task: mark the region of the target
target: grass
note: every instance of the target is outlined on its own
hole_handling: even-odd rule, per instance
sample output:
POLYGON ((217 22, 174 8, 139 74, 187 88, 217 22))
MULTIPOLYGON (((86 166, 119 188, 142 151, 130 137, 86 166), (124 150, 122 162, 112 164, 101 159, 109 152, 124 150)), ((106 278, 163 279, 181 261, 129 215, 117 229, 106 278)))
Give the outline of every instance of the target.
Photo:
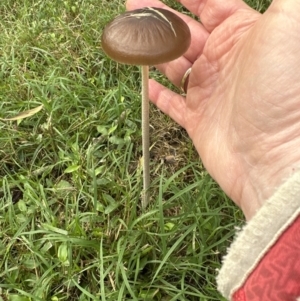
MULTIPOLYGON (((242 214, 223 193, 203 168, 185 132, 151 105, 151 139, 152 199, 147 211, 141 212, 140 197, 142 189, 141 168, 140 73, 137 67, 119 65, 109 60, 101 51, 100 38, 103 26, 117 13, 124 10, 124 2, 119 0, 99 1, 94 0, 70 1, 2 0, 0 6, 0 118, 8 118, 43 104, 43 110, 29 118, 15 121, 0 121, 0 291, 2 300, 24 301, 31 300, 62 301, 87 300, 115 301, 124 300, 224 300, 216 290, 215 277, 222 257, 233 238, 235 226, 243 223, 242 214)), ((267 1, 253 1, 253 7, 262 10, 267 6, 267 1)), ((164 78, 152 70, 152 76, 167 84, 164 78)))

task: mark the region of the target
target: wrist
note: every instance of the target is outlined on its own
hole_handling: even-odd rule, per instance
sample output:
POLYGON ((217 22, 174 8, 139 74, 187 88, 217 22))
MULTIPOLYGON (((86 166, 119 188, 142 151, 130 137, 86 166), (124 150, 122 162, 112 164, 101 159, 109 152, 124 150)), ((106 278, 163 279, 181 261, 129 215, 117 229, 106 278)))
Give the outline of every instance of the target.
POLYGON ((248 174, 244 179, 240 185, 241 185, 239 200, 237 202, 241 208, 247 220, 251 219, 269 198, 276 192, 278 188, 290 178, 294 173, 300 169, 300 155, 297 149, 299 144, 294 141, 293 140, 294 148, 290 147, 282 146, 273 149, 266 153, 258 164, 251 167, 248 174))

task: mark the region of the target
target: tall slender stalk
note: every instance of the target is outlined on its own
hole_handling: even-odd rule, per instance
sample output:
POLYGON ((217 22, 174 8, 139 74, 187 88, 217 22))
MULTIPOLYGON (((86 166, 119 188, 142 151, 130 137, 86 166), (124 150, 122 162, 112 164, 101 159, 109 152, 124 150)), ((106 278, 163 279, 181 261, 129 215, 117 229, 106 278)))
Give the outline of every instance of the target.
POLYGON ((149 90, 148 86, 149 84, 149 66, 142 66, 142 136, 143 168, 143 186, 142 205, 142 209, 145 209, 149 202, 150 173, 149 160, 150 160, 149 141, 149 98, 148 100, 149 90))

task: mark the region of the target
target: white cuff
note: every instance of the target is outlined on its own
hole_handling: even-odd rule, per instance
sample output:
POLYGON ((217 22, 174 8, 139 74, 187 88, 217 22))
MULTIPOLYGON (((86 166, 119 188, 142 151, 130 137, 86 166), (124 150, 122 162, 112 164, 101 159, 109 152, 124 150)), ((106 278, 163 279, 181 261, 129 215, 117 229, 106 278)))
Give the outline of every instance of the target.
POLYGON ((248 223, 243 228, 237 235, 235 240, 230 247, 227 254, 223 260, 223 265, 217 277, 218 289, 225 297, 231 300, 233 294, 237 289, 241 287, 263 257, 284 231, 296 218, 300 213, 300 170, 293 175, 283 184, 279 187, 272 197, 270 197, 262 207, 248 223))

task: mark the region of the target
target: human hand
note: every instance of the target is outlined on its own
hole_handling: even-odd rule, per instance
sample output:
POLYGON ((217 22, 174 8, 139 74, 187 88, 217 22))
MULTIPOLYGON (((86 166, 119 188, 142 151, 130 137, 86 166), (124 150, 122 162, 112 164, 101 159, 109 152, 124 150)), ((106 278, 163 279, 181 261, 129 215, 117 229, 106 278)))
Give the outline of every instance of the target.
MULTIPOLYGON (((222 188, 243 211, 247 219, 250 219, 266 200, 287 177, 299 168, 300 156, 300 44, 299 34, 300 22, 300 3, 292 0, 274 0, 268 10, 262 15, 250 8, 241 0, 180 0, 182 4, 201 19, 200 23, 182 14, 176 12, 190 27, 193 40, 188 51, 179 59, 156 67, 169 78, 178 87, 186 70, 192 66, 186 97, 169 90, 153 80, 150 81, 150 99, 160 109, 186 129, 208 171, 222 188)), ((129 10, 150 6, 171 9, 158 0, 128 0, 126 5, 129 10)))

